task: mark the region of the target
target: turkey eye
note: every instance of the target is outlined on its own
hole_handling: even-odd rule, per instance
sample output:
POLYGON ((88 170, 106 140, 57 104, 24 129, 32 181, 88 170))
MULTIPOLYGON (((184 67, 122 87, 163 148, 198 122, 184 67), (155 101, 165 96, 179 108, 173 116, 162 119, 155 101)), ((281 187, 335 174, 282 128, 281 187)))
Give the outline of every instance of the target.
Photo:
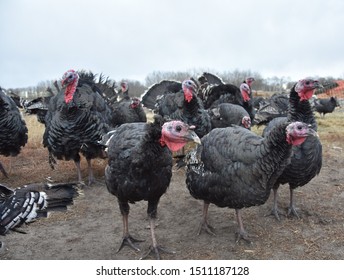
POLYGON ((179 125, 176 126, 176 131, 179 132, 182 130, 182 127, 179 125))
POLYGON ((299 130, 302 130, 302 126, 297 126, 298 131, 299 130))
POLYGON ((310 81, 306 81, 306 83, 304 84, 309 85, 310 83, 310 81))

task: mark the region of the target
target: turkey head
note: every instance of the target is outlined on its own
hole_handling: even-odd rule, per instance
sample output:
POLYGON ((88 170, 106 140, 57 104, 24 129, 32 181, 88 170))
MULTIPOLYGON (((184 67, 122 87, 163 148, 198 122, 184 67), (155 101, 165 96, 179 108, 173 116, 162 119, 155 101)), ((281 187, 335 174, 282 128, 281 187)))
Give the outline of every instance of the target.
POLYGON ((195 83, 191 80, 184 80, 182 84, 182 88, 184 93, 184 98, 187 102, 191 102, 192 98, 193 100, 194 93, 195 95, 197 91, 197 87, 195 83))
POLYGON ((194 131, 195 126, 190 126, 180 121, 175 120, 175 121, 166 122, 162 127, 162 133, 160 141, 161 145, 166 145, 170 150, 174 152, 179 150, 185 146, 187 142, 191 142, 191 141, 195 142, 199 144, 201 143, 200 139, 194 131))
POLYGON ((289 144, 294 145, 300 145, 305 141, 307 136, 312 135, 318 137, 318 135, 315 130, 312 129, 308 124, 301 122, 293 122, 286 127, 287 141, 289 144))
POLYGON ((65 87, 65 101, 67 104, 72 101, 74 93, 75 93, 77 85, 78 85, 79 76, 75 70, 67 70, 69 71, 65 72, 62 78, 62 82, 61 83, 62 87, 65 87))
POLYGON ((322 86, 317 80, 309 79, 302 79, 304 80, 300 80, 295 86, 295 90, 298 94, 300 98, 300 101, 307 100, 308 100, 312 97, 315 90, 315 89, 323 87, 322 86))

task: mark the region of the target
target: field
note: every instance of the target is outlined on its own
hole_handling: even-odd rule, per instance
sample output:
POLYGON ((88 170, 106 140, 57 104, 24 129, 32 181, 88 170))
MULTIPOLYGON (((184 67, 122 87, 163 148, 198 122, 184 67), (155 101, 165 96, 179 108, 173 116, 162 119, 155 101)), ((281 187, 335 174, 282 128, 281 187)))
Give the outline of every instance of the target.
MULTIPOLYGON (((323 145, 323 166, 320 174, 304 187, 297 189, 295 199, 302 219, 298 220, 282 216, 280 223, 271 216, 266 216, 272 205, 272 196, 263 206, 247 208, 243 212, 243 220, 247 230, 253 236, 251 245, 244 242, 235 243, 235 231, 237 226, 233 209, 219 208, 211 204, 209 212, 210 222, 215 228, 216 236, 211 236, 205 233, 198 236, 196 232, 201 216, 202 202, 192 198, 185 187, 184 170, 174 170, 171 185, 159 204, 156 234, 159 242, 164 246, 175 251, 175 254, 163 254, 161 258, 175 260, 187 259, 280 260, 306 260, 310 259, 325 260, 342 260, 344 256, 344 180, 344 112, 337 109, 335 113, 329 114, 324 118, 317 117, 319 128, 319 135, 323 145)), ((115 197, 109 194, 104 183, 104 170, 107 160, 94 160, 95 174, 98 181, 93 187, 84 187, 84 193, 66 213, 54 213, 48 218, 26 225, 21 228, 26 234, 15 232, 0 237, 5 244, 0 255, 0 259, 50 260, 69 259, 77 260, 120 259, 125 260, 139 259, 141 255, 127 247, 116 253, 121 239, 122 231, 122 220, 115 197)), ((25 116, 29 129, 29 141, 18 157, 12 159, 1 157, 1 161, 7 170, 11 167, 9 180, 0 175, 1 183, 15 187, 28 183, 45 181, 48 177, 56 182, 77 180, 76 171, 73 162, 59 161, 56 170, 51 170, 47 160, 47 150, 41 146, 43 125, 39 124, 34 116, 25 116)), ((146 212, 146 202, 140 202, 131 206, 129 221, 129 228, 134 237, 145 239, 140 245, 144 252, 150 244, 150 234, 146 212)), ((280 208, 285 211, 289 201, 289 188, 283 185, 280 189, 280 208)), ((83 177, 87 179, 86 161, 82 161, 83 177)), ((260 134, 263 128, 255 129, 260 134)))

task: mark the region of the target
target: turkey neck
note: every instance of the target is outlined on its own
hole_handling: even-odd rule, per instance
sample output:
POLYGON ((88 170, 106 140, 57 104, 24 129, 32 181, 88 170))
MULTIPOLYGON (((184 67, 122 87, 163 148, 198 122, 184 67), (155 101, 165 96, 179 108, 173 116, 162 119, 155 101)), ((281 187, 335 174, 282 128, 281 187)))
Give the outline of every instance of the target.
POLYGON ((162 150, 163 149, 164 149, 165 144, 161 143, 162 139, 162 135, 161 131, 162 127, 159 123, 152 123, 148 125, 148 126, 146 135, 144 139, 143 148, 144 151, 151 152, 156 155, 160 155, 162 150))
POLYGON ((295 121, 300 121, 309 124, 311 124, 313 129, 317 131, 317 124, 315 120, 314 114, 309 101, 307 100, 300 101, 300 98, 298 94, 295 90, 294 88, 293 88, 290 93, 289 101, 288 120, 292 122, 295 121))
POLYGON ((262 180, 261 184, 266 187, 266 191, 270 190, 289 162, 290 157, 292 152, 292 145, 287 143, 286 138, 286 131, 285 131, 287 123, 285 123, 275 127, 267 137, 263 140, 261 148, 261 157, 257 161, 253 168, 257 169, 262 176, 259 180, 262 180))
POLYGON ((185 100, 184 99, 185 108, 184 106, 184 111, 191 115, 196 115, 198 111, 199 108, 200 110, 200 105, 196 96, 193 93, 193 97, 190 102, 188 102, 185 100))

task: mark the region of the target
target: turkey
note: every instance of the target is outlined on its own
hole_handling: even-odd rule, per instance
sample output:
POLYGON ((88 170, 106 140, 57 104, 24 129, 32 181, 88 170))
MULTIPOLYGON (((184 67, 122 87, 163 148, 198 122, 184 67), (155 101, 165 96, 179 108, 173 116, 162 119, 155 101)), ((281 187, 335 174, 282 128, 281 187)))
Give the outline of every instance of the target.
MULTIPOLYGON (((0 155, 7 157, 9 156, 14 157, 18 155, 21 151, 22 147, 24 147, 28 140, 28 130, 25 122, 18 108, 12 98, 7 95, 4 90, 0 87, 0 147, 0 155)), ((9 177, 6 171, 0 161, 0 170, 5 177, 9 177)))
POLYGON ((188 154, 187 159, 186 184, 189 191, 193 197, 204 201, 203 216, 199 233, 204 229, 209 233, 215 234, 208 222, 208 207, 211 202, 219 207, 235 208, 239 229, 237 237, 237 242, 241 239, 250 241, 247 233, 244 228, 241 216, 241 208, 264 204, 268 198, 273 185, 288 163, 292 152, 292 146, 301 144, 308 135, 316 134, 307 124, 299 122, 289 123, 285 122, 274 127, 270 134, 264 138, 255 134, 249 130, 239 126, 213 129, 209 134, 202 138, 202 144, 188 154))
POLYGON ((251 118, 247 112, 242 106, 234 104, 228 103, 221 103, 216 107, 208 111, 211 118, 212 128, 221 128, 228 127, 234 125, 242 126, 250 130, 251 124, 251 118))
POLYGON ((80 184, 76 183, 59 183, 55 184, 39 183, 33 183, 14 189, 12 189, 4 185, 0 184, 0 235, 5 235, 11 230, 13 230, 19 227, 25 223, 30 223, 41 217, 47 217, 49 212, 54 211, 63 211, 67 210, 67 206, 73 205, 73 200, 82 193, 80 184))
POLYGON ((51 95, 47 96, 41 96, 29 101, 25 102, 24 102, 23 106, 25 113, 38 116, 37 117, 37 119, 40 123, 45 124, 45 119, 48 109, 49 104, 51 97, 55 95, 54 94, 51 89, 49 86, 46 91, 51 95))
POLYGON ((204 109, 201 99, 197 97, 197 85, 191 80, 184 80, 182 84, 182 90, 184 97, 183 104, 182 102, 182 107, 178 109, 174 112, 169 115, 163 117, 173 120, 180 120, 190 125, 194 125, 196 134, 201 138, 208 133, 211 129, 211 122, 210 117, 208 111, 204 109))
POLYGON ((209 114, 204 108, 202 101, 197 95, 198 86, 192 79, 187 79, 181 83, 174 81, 169 81, 165 80, 159 83, 154 85, 146 91, 142 98, 142 101, 145 106, 147 104, 152 107, 152 99, 156 98, 155 109, 155 113, 156 113, 162 116, 166 119, 175 120, 180 120, 190 125, 194 125, 196 134, 201 138, 211 130, 211 123, 209 114))
POLYGON ((142 122, 146 122, 147 120, 146 114, 139 99, 135 97, 129 97, 128 88, 128 84, 122 81, 121 86, 122 89, 120 93, 123 96, 121 100, 117 101, 112 104, 113 116, 113 126, 115 127, 125 123, 142 122))
POLYGON ((163 80, 158 83, 154 84, 145 91, 141 97, 142 103, 144 106, 152 110, 156 113, 162 116, 169 115, 174 112, 179 108, 183 106, 182 105, 184 98, 182 90, 182 83, 177 81, 169 80, 163 80))
POLYGON ((230 103, 239 105, 243 107, 249 114, 252 122, 254 118, 254 111, 252 95, 251 86, 255 79, 251 77, 248 78, 238 87, 232 84, 223 84, 215 85, 209 84, 208 86, 204 79, 198 78, 201 84, 202 94, 204 106, 205 109, 211 109, 222 103, 230 103))
POLYGON ((280 117, 286 117, 288 112, 289 100, 289 95, 287 94, 279 93, 275 93, 269 98, 264 100, 260 103, 255 115, 253 122, 256 125, 265 125, 269 123, 272 119, 280 117))
POLYGON ((135 97, 133 97, 129 99, 121 99, 123 100, 117 102, 112 105, 113 111, 113 120, 114 118, 113 125, 115 127, 125 123, 142 122, 146 122, 147 118, 143 108, 139 99, 135 97))
POLYGON ((335 108, 340 106, 338 101, 337 98, 333 97, 332 97, 328 99, 316 99, 314 102, 315 111, 317 112, 324 117, 328 113, 332 113, 335 109, 335 108))
MULTIPOLYGON (((320 172, 322 164, 322 146, 318 137, 314 136, 310 136, 301 145, 293 147, 291 160, 290 162, 281 175, 276 181, 273 186, 274 201, 272 211, 277 220, 280 220, 277 202, 278 199, 277 194, 279 186, 288 183, 290 191, 290 203, 288 209, 288 216, 293 215, 299 217, 294 204, 294 189, 305 185, 313 179, 320 172)), ((288 117, 282 118, 274 118, 263 131, 263 136, 266 137, 275 125, 286 120, 291 121, 301 121, 307 123, 316 131, 317 129, 317 124, 309 100, 312 96, 315 90, 321 86, 318 81, 311 79, 303 79, 294 85, 290 91, 288 117)))
POLYGON ((124 100, 128 100, 130 99, 129 92, 129 86, 127 82, 121 82, 120 85, 121 88, 120 89, 118 92, 118 96, 120 97, 121 95, 121 100, 126 99, 124 100))
POLYGON ((152 110, 156 114, 163 116, 168 116, 170 115, 179 109, 182 108, 184 100, 184 94, 182 88, 182 83, 178 81, 168 80, 163 80, 158 83, 156 83, 149 87, 141 97, 142 103, 144 106, 152 110))
POLYGON ((135 243, 139 241, 130 235, 128 227, 129 203, 134 203, 143 200, 148 201, 148 207, 147 211, 150 221, 152 244, 148 253, 153 252, 159 260, 160 256, 159 251, 163 248, 158 245, 155 235, 154 223, 157 213, 157 208, 160 198, 166 191, 169 185, 172 174, 172 156, 171 151, 176 151, 180 149, 189 141, 200 142, 192 127, 180 121, 175 121, 167 122, 162 125, 162 117, 157 115, 153 123, 137 123, 123 124, 113 132, 108 145, 108 164, 105 170, 105 179, 107 188, 110 193, 117 197, 119 206, 123 220, 123 238, 118 251, 120 251, 125 244, 138 251, 140 250, 135 243))
POLYGON ((88 164, 88 184, 91 185, 94 181, 93 171, 91 165, 91 160, 97 157, 104 157, 104 147, 97 142, 108 132, 112 126, 113 118, 111 109, 94 83, 92 77, 88 80, 86 74, 82 72, 82 79, 79 81, 79 74, 73 70, 69 70, 63 75, 62 82, 63 89, 55 96, 50 101, 47 115, 45 119, 46 125, 45 131, 43 137, 43 145, 48 148, 49 154, 49 163, 53 167, 55 163, 55 157, 59 160, 73 160, 77 168, 78 180, 82 181, 80 166, 80 152, 84 155, 88 164))

